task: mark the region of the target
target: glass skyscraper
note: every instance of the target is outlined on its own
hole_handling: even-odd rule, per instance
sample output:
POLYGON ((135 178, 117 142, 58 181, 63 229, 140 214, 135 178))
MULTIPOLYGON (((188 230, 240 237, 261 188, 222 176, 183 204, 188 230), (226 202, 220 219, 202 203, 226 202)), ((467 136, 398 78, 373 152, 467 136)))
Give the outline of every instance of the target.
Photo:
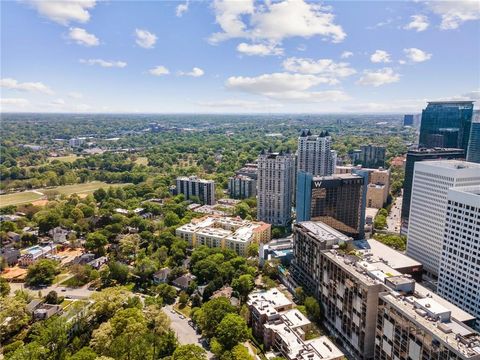
POLYGON ((480 113, 476 113, 474 121, 472 122, 470 135, 468 148, 467 153, 467 161, 471 162, 480 163, 480 113))
POLYGON ((466 153, 468 145, 472 120, 473 110, 473 101, 447 101, 445 102, 428 102, 427 106, 422 112, 419 142, 420 147, 432 148, 436 147, 449 148, 462 148, 466 153))

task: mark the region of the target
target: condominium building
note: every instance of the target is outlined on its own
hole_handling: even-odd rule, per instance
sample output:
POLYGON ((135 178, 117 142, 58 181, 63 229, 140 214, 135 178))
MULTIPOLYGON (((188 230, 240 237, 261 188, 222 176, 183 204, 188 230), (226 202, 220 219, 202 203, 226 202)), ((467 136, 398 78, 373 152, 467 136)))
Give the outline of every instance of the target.
POLYGON ((401 214, 402 229, 406 230, 408 227, 408 222, 410 211, 410 206, 414 167, 416 162, 434 160, 465 159, 465 153, 463 149, 452 149, 440 148, 430 149, 422 148, 420 149, 409 150, 406 157, 405 170, 404 185, 401 214))
POLYGON ((292 202, 294 187, 295 161, 295 156, 289 152, 284 152, 276 153, 269 151, 268 152, 262 151, 258 159, 257 201, 257 219, 274 225, 283 226, 290 225, 291 219, 292 202))
POLYGON ((326 176, 331 175, 334 173, 336 162, 336 152, 331 149, 332 143, 332 139, 328 132, 321 132, 320 135, 312 135, 310 130, 303 130, 298 139, 297 162, 297 171, 304 171, 316 176, 326 176))
MULTIPOLYGON (((405 340, 400 332, 391 332, 387 326, 383 329, 384 306, 381 299, 383 294, 391 294, 395 297, 408 295, 416 302, 426 308, 434 306, 445 308, 450 315, 450 319, 441 311, 442 319, 452 332, 477 335, 466 324, 471 324, 476 318, 417 283, 409 273, 416 273, 416 262, 393 250, 385 251, 384 247, 365 241, 339 246, 332 245, 331 249, 319 250, 325 245, 315 245, 314 241, 304 236, 294 236, 294 246, 295 256, 293 262, 294 266, 291 270, 291 280, 316 297, 322 305, 324 319, 323 323, 331 335, 335 337, 349 353, 352 359, 406 359, 383 344, 383 333, 388 334, 387 343, 393 348, 389 342, 397 343, 405 340), (316 252, 308 249, 313 246, 317 248, 316 252), (315 285, 313 289, 308 284, 315 285)), ((431 346, 431 338, 438 330, 432 327, 430 335, 417 340, 420 346, 425 348, 431 346)), ((427 313, 419 312, 417 316, 431 322, 432 326, 436 326, 435 320, 428 320, 427 313)), ((438 359, 434 357, 425 357, 422 359, 438 359)), ((400 311, 400 304, 395 311, 400 311)), ((456 348, 455 343, 450 346, 456 348)))
POLYGON ((211 205, 215 205, 215 182, 212 180, 207 180, 201 179, 196 176, 192 176, 188 177, 178 177, 176 180, 176 190, 177 194, 185 194, 185 199, 189 200, 193 197, 197 197, 202 204, 211 205))
POLYGON ((417 260, 423 264, 426 271, 431 275, 437 277, 444 239, 444 232, 445 220, 448 204, 447 195, 450 188, 466 186, 480 185, 480 164, 454 160, 441 160, 437 161, 422 161, 415 164, 412 188, 408 232, 407 255, 417 260))
POLYGON ((479 282, 480 276, 480 186, 449 188, 447 198, 448 203, 446 212, 444 236, 438 281, 437 292, 442 296, 477 318, 475 327, 480 330, 480 286, 479 282))
POLYGON ((386 148, 383 146, 377 146, 369 144, 370 145, 362 145, 360 150, 361 150, 359 161, 362 166, 366 168, 376 168, 385 166, 385 160, 386 148))
POLYGON ((313 328, 313 324, 297 309, 293 308, 293 304, 277 287, 266 291, 259 291, 251 293, 248 297, 247 303, 250 315, 249 322, 252 327, 254 336, 263 344, 265 350, 267 350, 267 357, 281 356, 288 360, 339 360, 343 359, 343 354, 331 341, 328 337, 324 336, 307 340, 306 334, 313 328))
POLYGON ((319 295, 319 286, 321 278, 321 252, 332 248, 333 246, 350 242, 352 239, 329 226, 319 221, 306 221, 293 224, 293 254, 294 256, 290 271, 296 282, 300 284, 309 293, 319 295))
POLYGON ((257 180, 258 176, 258 163, 254 162, 256 163, 247 163, 240 169, 236 171, 236 175, 241 175, 250 177, 252 179, 257 180))
POLYGON ((428 102, 427 106, 422 112, 421 125, 420 129, 419 144, 422 147, 432 148, 436 147, 453 148, 458 148, 463 149, 466 154, 469 141, 473 112, 473 101, 445 101, 443 102, 428 102))
POLYGON ((414 120, 414 115, 408 114, 410 115, 404 115, 403 126, 413 126, 414 120))
POLYGON ((79 138, 73 138, 69 139, 69 143, 70 147, 79 147, 83 145, 85 143, 86 139, 87 138, 81 137, 77 137, 79 138))
POLYGON ((238 175, 229 178, 228 188, 229 196, 235 199, 243 199, 257 196, 256 195, 256 180, 244 175, 238 175))
POLYGON ((189 243, 189 246, 194 247, 204 245, 216 248, 229 249, 234 251, 241 256, 247 256, 248 246, 252 243, 264 243, 270 241, 271 237, 271 225, 263 222, 256 222, 229 217, 221 216, 207 216, 199 219, 194 219, 188 224, 183 225, 176 229, 176 235, 189 243))
POLYGON ((308 173, 300 171, 297 177, 297 185, 296 208, 297 222, 312 220, 321 221, 346 235, 350 236, 356 239, 363 237, 364 219, 362 216, 364 204, 364 177, 354 174, 337 174, 332 176, 320 177, 314 177, 308 173))
POLYGON ((381 293, 378 305, 377 326, 375 338, 375 359, 382 360, 421 360, 425 359, 440 360, 446 359, 451 360, 480 360, 480 335, 471 328, 454 318, 451 306, 442 304, 433 298, 416 296, 414 288, 409 291, 387 292, 381 293))

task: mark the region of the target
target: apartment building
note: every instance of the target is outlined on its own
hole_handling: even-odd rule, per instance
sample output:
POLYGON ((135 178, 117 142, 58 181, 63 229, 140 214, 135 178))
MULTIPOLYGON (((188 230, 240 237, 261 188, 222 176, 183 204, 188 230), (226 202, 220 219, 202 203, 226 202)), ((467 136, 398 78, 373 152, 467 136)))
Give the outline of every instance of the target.
POLYGON ((271 237, 271 225, 263 222, 255 222, 232 217, 218 216, 208 216, 198 219, 194 219, 188 224, 183 225, 176 229, 176 235, 184 240, 188 241, 190 247, 194 247, 203 245, 225 249, 229 249, 234 251, 241 256, 247 256, 248 246, 252 243, 264 243, 270 241, 271 237))
MULTIPOLYGON (((307 249, 316 243, 302 236, 294 236, 294 247, 295 255, 291 272, 292 280, 317 298, 322 305, 325 325, 331 335, 335 337, 354 359, 396 359, 396 357, 384 357, 377 346, 379 307, 383 293, 396 294, 408 293, 421 303, 427 303, 425 299, 431 300, 450 311, 452 321, 465 332, 473 332, 468 326, 474 323, 475 317, 417 283, 413 280, 418 263, 397 252, 386 252, 382 246, 366 241, 356 241, 346 246, 332 245, 330 249, 322 250, 323 245, 316 245, 317 250, 303 251, 297 258, 298 249, 307 249)), ((424 338, 423 342, 428 346, 429 338, 424 338)))
POLYGON ((257 219, 278 226, 288 226, 291 222, 292 203, 294 187, 295 161, 295 156, 289 152, 284 152, 276 153, 269 151, 268 152, 262 151, 258 159, 257 201, 257 219))
POLYGON ((267 357, 281 356, 288 360, 339 360, 343 359, 343 353, 325 336, 307 340, 306 334, 314 326, 299 310, 294 308, 292 302, 279 290, 274 288, 266 291, 253 292, 249 295, 247 303, 250 311, 250 317, 249 322, 252 327, 254 336, 262 343, 267 351, 267 357))
POLYGON ((291 273, 297 283, 301 284, 305 291, 312 294, 319 295, 319 286, 321 278, 321 252, 331 248, 336 245, 351 242, 351 238, 321 222, 307 221, 293 224, 293 253, 294 259, 290 268, 291 273))
POLYGON ((228 187, 229 196, 234 199, 242 199, 254 197, 256 196, 256 189, 257 185, 256 180, 244 175, 238 175, 229 178, 228 187))
POLYGON ((445 220, 448 204, 448 189, 458 187, 480 185, 480 164, 454 160, 441 160, 437 161, 422 161, 415 164, 412 188, 408 232, 407 255, 422 263, 426 271, 432 276, 437 277, 444 240, 444 232, 445 220))
POLYGON ((480 286, 479 282, 480 276, 480 186, 462 187, 448 189, 447 198, 448 202, 445 221, 444 238, 440 263, 437 292, 442 296, 476 317, 475 329, 480 329, 480 286))
POLYGON ((480 360, 480 334, 452 317, 452 312, 450 308, 446 307, 429 297, 423 298, 415 295, 414 288, 410 291, 394 292, 385 292, 380 295, 378 307, 377 326, 375 340, 375 360, 421 360, 425 359, 440 360, 444 359, 453 360, 480 360))
POLYGON ((316 176, 327 176, 331 175, 335 172, 336 160, 337 156, 335 151, 331 149, 332 143, 332 139, 328 132, 322 132, 318 135, 312 135, 311 130, 302 130, 301 134, 298 139, 297 160, 297 171, 304 171, 316 176))
POLYGON ((176 194, 184 194, 185 199, 189 200, 193 197, 197 197, 202 204, 211 205, 215 205, 215 183, 213 180, 209 180, 201 179, 196 176, 192 176, 188 177, 178 177, 176 180, 176 194))

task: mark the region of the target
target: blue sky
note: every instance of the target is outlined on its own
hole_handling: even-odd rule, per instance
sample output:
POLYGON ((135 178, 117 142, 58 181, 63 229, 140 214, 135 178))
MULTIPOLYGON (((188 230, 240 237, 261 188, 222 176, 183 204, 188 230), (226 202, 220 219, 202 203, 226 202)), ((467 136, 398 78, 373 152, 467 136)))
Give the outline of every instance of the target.
POLYGON ((267 1, 217 1, 213 2, 119 1, 96 2, 91 0, 53 1, 22 0, 1 2, 1 111, 76 112, 147 112, 170 113, 267 112, 420 112, 427 100, 452 99, 480 99, 480 1, 339 1, 311 2, 299 0, 267 1))

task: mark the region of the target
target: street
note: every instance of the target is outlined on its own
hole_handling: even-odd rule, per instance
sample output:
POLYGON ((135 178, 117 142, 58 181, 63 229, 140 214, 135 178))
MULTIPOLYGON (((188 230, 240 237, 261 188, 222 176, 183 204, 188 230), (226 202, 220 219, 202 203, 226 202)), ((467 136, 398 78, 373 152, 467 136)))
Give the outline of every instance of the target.
POLYGON ((26 287, 24 283, 9 283, 11 290, 10 294, 13 295, 16 290, 27 290, 34 293, 35 296, 40 291, 43 297, 53 290, 56 291, 59 296, 63 296, 67 298, 78 299, 84 299, 89 298, 94 291, 88 289, 88 285, 78 288, 71 288, 60 286, 55 284, 44 288, 32 288, 26 287))
MULTIPOLYGON (((189 318, 181 318, 179 314, 174 311, 172 305, 167 305, 163 308, 165 312, 171 321, 171 327, 177 335, 180 344, 194 344, 205 347, 201 341, 201 335, 196 333, 195 329, 189 324, 189 318)), ((213 359, 213 354, 207 350, 207 355, 209 359, 213 359)))
POLYGON ((400 233, 401 223, 401 207, 403 198, 404 197, 400 196, 395 199, 395 201, 392 205, 390 212, 387 218, 387 229, 389 232, 396 233, 400 233))

